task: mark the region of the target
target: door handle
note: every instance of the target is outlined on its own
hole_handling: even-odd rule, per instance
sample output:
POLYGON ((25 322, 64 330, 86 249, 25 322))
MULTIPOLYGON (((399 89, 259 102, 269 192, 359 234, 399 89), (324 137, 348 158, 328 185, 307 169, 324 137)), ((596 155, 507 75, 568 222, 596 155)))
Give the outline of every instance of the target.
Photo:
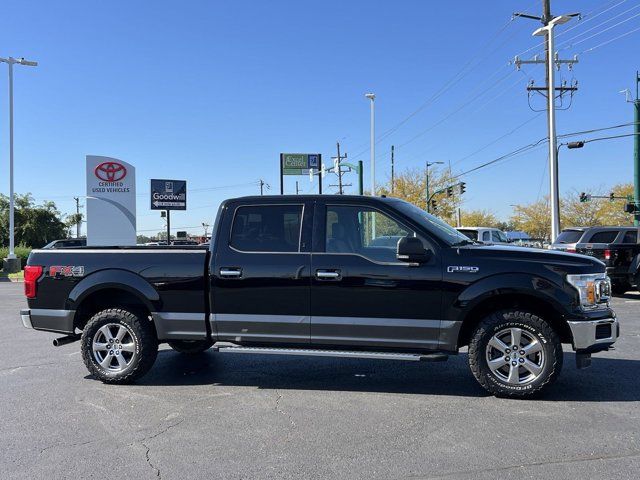
POLYGON ((323 280, 337 280, 341 278, 340 270, 317 270, 316 273, 316 278, 323 280))
POLYGON ((230 278, 237 278, 241 277, 242 273, 242 272, 241 268, 235 267, 222 267, 219 271, 221 277, 230 278))

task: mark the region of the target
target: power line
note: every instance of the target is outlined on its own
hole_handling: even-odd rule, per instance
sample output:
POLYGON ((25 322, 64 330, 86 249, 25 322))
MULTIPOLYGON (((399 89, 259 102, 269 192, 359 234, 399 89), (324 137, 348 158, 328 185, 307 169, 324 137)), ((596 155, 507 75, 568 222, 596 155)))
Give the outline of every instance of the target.
POLYGON ((611 39, 595 46, 580 52, 580 54, 584 54, 595 50, 599 48, 615 41, 619 39, 627 36, 640 30, 640 27, 638 27, 634 29, 611 39))
MULTIPOLYGON (((558 48, 558 50, 564 50, 571 47, 575 44, 571 42, 577 38, 581 37, 586 34, 618 18, 635 9, 640 8, 640 3, 634 6, 590 28, 560 43, 558 46, 563 48, 558 48)), ((633 16, 611 27, 612 28, 633 18, 636 18, 633 16)), ((567 30, 561 33, 565 33, 569 30, 567 30)), ((607 30, 603 30, 601 33, 607 30)))

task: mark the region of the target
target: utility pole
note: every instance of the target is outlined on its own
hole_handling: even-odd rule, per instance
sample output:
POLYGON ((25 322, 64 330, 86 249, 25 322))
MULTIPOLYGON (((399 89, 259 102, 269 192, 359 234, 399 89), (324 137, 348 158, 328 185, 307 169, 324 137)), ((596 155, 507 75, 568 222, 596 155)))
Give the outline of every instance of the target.
POLYGON ((394 166, 394 145, 392 145, 391 148, 391 193, 394 194, 395 175, 394 166))
POLYGON ((271 186, 262 179, 259 179, 260 194, 261 196, 264 195, 264 188, 266 187, 267 190, 269 190, 271 186))
POLYGON ((551 243, 555 240, 560 232, 560 218, 557 141, 555 115, 555 107, 556 91, 560 91, 560 98, 567 90, 572 94, 578 87, 574 85, 567 87, 563 86, 555 88, 555 68, 559 69, 562 63, 567 63, 570 69, 573 64, 579 62, 575 56, 573 60, 562 60, 558 58, 554 46, 554 27, 567 22, 573 17, 580 14, 559 15, 554 17, 551 13, 550 0, 543 0, 543 11, 541 17, 520 13, 514 13, 514 17, 520 17, 538 20, 542 23, 542 27, 533 32, 533 36, 545 36, 545 60, 541 60, 536 57, 532 60, 521 60, 517 57, 513 60, 518 70, 522 64, 529 64, 544 63, 546 68, 546 85, 542 87, 535 87, 531 85, 527 87, 527 91, 542 92, 546 97, 547 120, 548 126, 549 158, 551 217, 551 243))
POLYGON ((352 167, 351 164, 347 165, 347 170, 342 170, 342 160, 347 158, 347 154, 341 156, 340 149, 340 145, 337 141, 337 156, 332 158, 334 162, 333 172, 338 176, 338 185, 329 185, 338 187, 338 194, 342 195, 344 192, 344 186, 351 186, 351 184, 344 184, 342 178, 344 173, 350 172, 352 167))
POLYGON ((296 195, 300 194, 299 193, 299 182, 297 181, 295 182, 296 188, 296 195))
POLYGON ((80 238, 80 234, 82 219, 81 221, 80 212, 79 197, 74 197, 74 199, 76 203, 76 221, 77 219, 76 228, 76 238, 80 238))
POLYGON ((634 103, 634 133, 635 131, 634 140, 634 204, 635 208, 634 213, 634 226, 640 226, 640 95, 640 72, 636 71, 636 97, 634 103))
MULTIPOLYGON (((368 93, 364 96, 370 100, 370 157, 371 179, 371 195, 375 196, 377 191, 376 187, 375 166, 375 93, 368 93)), ((372 223, 373 227, 372 227, 375 232, 375 216, 372 223)))

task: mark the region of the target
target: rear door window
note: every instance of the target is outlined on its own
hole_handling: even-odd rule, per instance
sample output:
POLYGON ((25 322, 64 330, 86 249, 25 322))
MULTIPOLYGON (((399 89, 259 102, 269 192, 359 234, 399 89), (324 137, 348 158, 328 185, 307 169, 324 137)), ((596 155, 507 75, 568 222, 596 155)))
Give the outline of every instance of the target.
POLYGON ((303 209, 303 205, 258 205, 254 206, 242 206, 236 210, 231 231, 230 246, 238 250, 248 252, 274 252, 278 253, 299 252, 303 209))
POLYGON ((613 243, 619 232, 620 231, 615 230, 611 231, 603 231, 594 233, 589 240, 588 243, 613 243))
POLYGON ((557 238, 555 242, 556 243, 564 244, 568 244, 577 243, 583 235, 583 231, 579 230, 563 230, 557 238))

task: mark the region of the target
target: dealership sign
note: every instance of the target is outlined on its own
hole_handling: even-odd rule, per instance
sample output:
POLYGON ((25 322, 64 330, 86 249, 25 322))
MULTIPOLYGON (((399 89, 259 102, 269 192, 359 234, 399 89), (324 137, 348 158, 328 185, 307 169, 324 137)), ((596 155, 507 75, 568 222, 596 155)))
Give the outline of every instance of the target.
POLYGON ((120 160, 108 157, 87 155, 86 160, 87 227, 87 245, 102 246, 136 245, 136 205, 135 168, 130 164, 120 160))
POLYGON ((310 170, 319 170, 320 166, 320 154, 307 154, 283 153, 281 156, 281 170, 283 175, 307 175, 310 170))
POLYGON ((169 180, 151 179, 151 196, 150 198, 152 210, 186 210, 187 204, 187 200, 186 181, 182 180, 169 180))

